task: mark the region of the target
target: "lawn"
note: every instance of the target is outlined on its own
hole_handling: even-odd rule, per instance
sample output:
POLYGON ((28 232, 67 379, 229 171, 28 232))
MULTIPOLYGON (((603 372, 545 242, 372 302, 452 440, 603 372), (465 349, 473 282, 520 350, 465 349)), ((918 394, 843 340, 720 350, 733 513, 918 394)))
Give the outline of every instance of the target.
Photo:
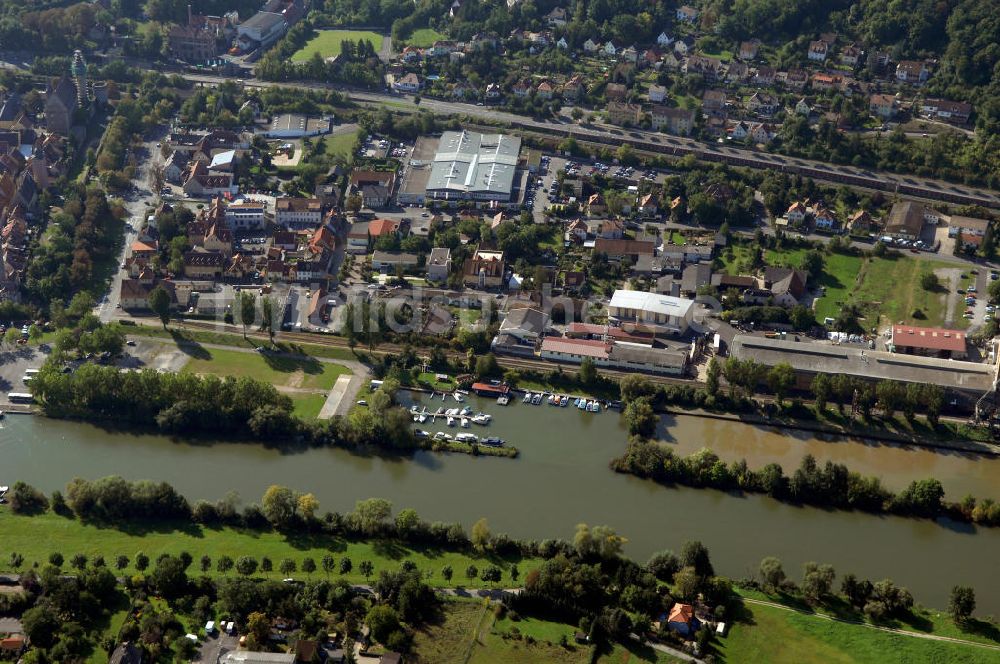
POLYGON ((300 394, 288 394, 292 398, 293 406, 293 414, 303 420, 311 420, 317 418, 328 396, 326 393, 306 394, 300 394))
MULTIPOLYGON (((541 559, 504 559, 422 547, 414 547, 392 540, 365 542, 318 534, 298 533, 287 535, 273 532, 224 528, 208 528, 193 524, 157 524, 145 529, 133 526, 121 529, 86 524, 50 513, 30 517, 12 515, 7 509, 0 512, 0 530, 4 533, 0 569, 8 572, 9 552, 15 551, 24 556, 24 570, 36 563, 45 564, 51 552, 60 552, 67 561, 78 552, 88 556, 103 555, 109 566, 120 553, 133 558, 140 550, 154 560, 162 553, 178 554, 183 551, 190 553, 196 562, 189 573, 199 573, 197 562, 205 554, 214 561, 224 554, 236 559, 242 556, 269 557, 276 565, 286 557, 300 565, 304 558, 311 557, 319 564, 324 555, 331 554, 339 561, 347 556, 353 561, 353 570, 342 577, 353 583, 363 583, 366 579, 358 570, 360 561, 371 560, 375 572, 398 569, 404 560, 412 560, 434 586, 483 587, 489 585, 479 580, 468 580, 463 572, 473 563, 481 570, 494 563, 504 571, 501 584, 510 584, 509 568, 516 563, 522 578, 542 563, 541 559), (456 574, 451 582, 446 582, 439 572, 446 565, 450 565, 456 574)), ((293 574, 298 578, 325 578, 325 573, 319 571, 311 575, 293 574)), ((122 575, 134 574, 137 570, 130 565, 122 575)), ((213 567, 211 575, 218 576, 213 567)), ((278 578, 276 573, 267 576, 278 578)))
POLYGON ((380 50, 383 42, 383 35, 370 31, 338 30, 320 30, 317 35, 308 42, 290 58, 294 62, 306 61, 317 51, 323 59, 338 56, 341 50, 341 43, 346 40, 357 42, 361 40, 370 40, 377 54, 380 50))
MULTIPOLYGON (((979 663, 1000 662, 1000 652, 961 644, 940 642, 883 632, 868 627, 831 621, 820 617, 768 606, 745 603, 741 609, 742 615, 733 623, 727 636, 717 641, 717 649, 725 662, 765 661, 777 664, 819 662, 885 663, 954 662, 979 663)), ((892 627, 993 644, 998 642, 986 636, 959 631, 946 616, 917 607, 912 624, 901 623, 892 627)), ((843 600, 832 609, 824 609, 854 619, 853 613, 843 600)), ((757 592, 740 590, 741 595, 785 603, 781 598, 767 596, 757 592)), ((990 629, 986 623, 978 623, 984 633, 990 629)))
POLYGON ((353 149, 357 139, 356 133, 343 133, 330 135, 324 138, 326 154, 334 157, 341 155, 350 163, 353 157, 353 149))
POLYGON ((271 383, 276 386, 303 389, 330 390, 340 375, 351 373, 350 369, 342 365, 320 362, 314 358, 302 358, 250 353, 234 350, 204 349, 185 365, 183 371, 189 373, 245 376, 271 383))
POLYGON ((459 600, 446 602, 440 621, 417 632, 414 645, 415 661, 422 664, 495 664, 513 662, 520 664, 585 664, 590 662, 591 647, 572 644, 572 636, 575 630, 572 626, 531 619, 512 621, 508 618, 497 620, 492 607, 480 601, 459 600), (558 638, 565 633, 571 644, 566 647, 558 646, 558 638), (556 641, 548 641, 553 635, 556 641))
POLYGON ((413 31, 411 35, 404 40, 407 45, 419 48, 425 48, 433 45, 434 42, 447 39, 447 36, 431 28, 421 28, 413 31))

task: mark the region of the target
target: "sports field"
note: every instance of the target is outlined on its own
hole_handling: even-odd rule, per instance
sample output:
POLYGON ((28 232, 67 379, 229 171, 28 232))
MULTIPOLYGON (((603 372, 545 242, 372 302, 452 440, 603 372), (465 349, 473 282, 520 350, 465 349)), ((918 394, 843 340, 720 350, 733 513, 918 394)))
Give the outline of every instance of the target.
POLYGON ((337 56, 341 50, 341 43, 346 40, 356 42, 363 40, 370 40, 376 52, 380 51, 383 41, 383 35, 370 31, 338 30, 320 30, 316 36, 308 42, 298 51, 291 58, 293 62, 299 62, 311 59, 313 52, 318 52, 323 59, 337 56))

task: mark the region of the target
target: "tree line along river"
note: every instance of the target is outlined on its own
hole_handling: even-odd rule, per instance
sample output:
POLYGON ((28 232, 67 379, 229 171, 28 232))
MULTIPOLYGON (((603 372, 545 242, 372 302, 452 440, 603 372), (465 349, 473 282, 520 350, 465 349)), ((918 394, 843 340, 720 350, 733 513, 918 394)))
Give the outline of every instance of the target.
MULTIPOLYGON (((1000 551, 1000 530, 964 524, 790 506, 759 495, 731 495, 720 491, 665 487, 610 471, 607 462, 623 450, 626 434, 617 412, 585 413, 571 407, 534 406, 513 402, 507 407, 470 395, 469 406, 493 414, 492 425, 472 431, 501 437, 521 450, 518 460, 419 452, 409 459, 363 456, 332 448, 283 453, 257 444, 186 442, 155 435, 110 432, 87 424, 11 415, 0 424, 0 485, 23 480, 51 493, 76 476, 94 479, 111 474, 169 482, 191 499, 216 499, 235 489, 246 502, 257 501, 268 485, 280 484, 316 494, 325 510, 349 511, 357 499, 377 496, 391 500, 396 508, 413 507, 427 520, 458 521, 468 527, 481 516, 489 519, 491 530, 525 538, 571 537, 576 523, 607 524, 629 539, 625 552, 641 561, 660 549, 679 549, 684 540, 701 539, 709 548, 718 571, 736 578, 753 573, 762 557, 775 554, 795 578, 805 561, 828 562, 841 574, 850 572, 875 579, 890 577, 910 589, 922 604, 945 609, 951 586, 960 583, 976 587, 980 614, 1000 613, 1000 585, 993 582, 995 560, 1000 551)), ((755 427, 740 423, 683 416, 663 418, 659 437, 682 456, 708 446, 727 461, 745 457, 752 468, 776 460, 790 475, 805 453, 846 464, 853 471, 880 476, 888 487, 897 490, 913 479, 936 476, 953 500, 970 493, 980 498, 1000 495, 1000 460, 848 439, 820 440, 808 433, 755 427)), ((448 428, 444 423, 419 425, 432 431, 448 428)))

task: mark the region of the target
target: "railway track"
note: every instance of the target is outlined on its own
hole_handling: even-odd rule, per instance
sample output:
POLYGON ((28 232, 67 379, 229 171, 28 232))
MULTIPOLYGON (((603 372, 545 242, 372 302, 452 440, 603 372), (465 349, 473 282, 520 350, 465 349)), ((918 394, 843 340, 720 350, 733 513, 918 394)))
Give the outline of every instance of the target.
MULTIPOLYGON (((575 375, 580 371, 577 365, 554 362, 548 360, 502 355, 496 355, 498 365, 506 369, 523 370, 539 372, 560 371, 565 374, 575 375)), ((350 344, 343 337, 302 332, 281 331, 275 335, 276 341, 305 344, 350 350, 350 344)), ((697 380, 649 374, 640 374, 652 382, 660 384, 683 385, 698 385, 697 380)), ((185 320, 173 325, 181 328, 219 332, 219 324, 200 321, 185 320)), ((373 347, 372 353, 378 355, 391 355, 403 352, 407 345, 384 342, 373 347)), ((636 373, 602 367, 597 370, 603 376, 620 379, 636 373)), ((466 353, 448 348, 444 348, 445 355, 451 360, 463 362, 466 358, 466 353)), ((249 332, 248 337, 263 341, 269 339, 266 334, 258 332, 249 332)), ((410 345, 409 348, 419 353, 430 353, 431 347, 410 345)), ((241 330, 224 326, 222 331, 228 334, 240 334, 241 330)), ((361 343, 356 346, 368 350, 361 343)))

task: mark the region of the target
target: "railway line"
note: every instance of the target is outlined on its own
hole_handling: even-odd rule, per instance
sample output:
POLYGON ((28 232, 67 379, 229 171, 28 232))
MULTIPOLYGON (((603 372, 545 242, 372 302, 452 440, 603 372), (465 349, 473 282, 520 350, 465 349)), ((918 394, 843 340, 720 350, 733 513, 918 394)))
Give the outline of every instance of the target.
MULTIPOLYGON (((540 372, 558 370, 565 374, 576 375, 579 371, 579 366, 554 362, 546 360, 504 355, 496 355, 498 365, 505 369, 540 372)), ((275 335, 275 340, 279 341, 350 350, 350 345, 344 337, 303 332, 282 331, 275 335)), ((177 328, 204 331, 220 332, 218 323, 200 321, 184 320, 172 325, 177 328)), ((641 374, 652 382, 659 384, 684 385, 700 385, 697 380, 649 374, 641 374)), ((403 344, 390 343, 386 342, 375 345, 371 353, 384 356, 401 353, 407 346, 403 344)), ((634 373, 614 369, 600 368, 599 374, 612 378, 620 379, 634 373)), ((466 353, 443 347, 446 356, 452 361, 465 361, 466 353)), ((249 332, 248 337, 263 341, 269 339, 266 334, 258 332, 249 332)), ((408 346, 418 353, 428 353, 431 347, 419 346, 408 346)), ((240 334, 241 330, 224 326, 223 332, 230 334, 240 334)), ((142 325, 157 325, 156 321, 147 322, 142 319, 131 319, 142 325)))

